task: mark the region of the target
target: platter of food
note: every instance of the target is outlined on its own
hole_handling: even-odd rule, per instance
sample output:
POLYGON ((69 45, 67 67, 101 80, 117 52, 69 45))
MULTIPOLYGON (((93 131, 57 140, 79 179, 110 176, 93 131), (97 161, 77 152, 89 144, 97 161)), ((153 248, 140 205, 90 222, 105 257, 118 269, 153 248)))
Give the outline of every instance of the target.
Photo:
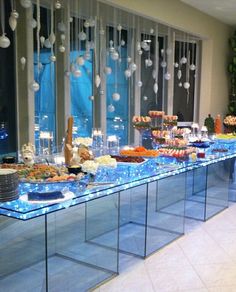
POLYGON ((113 155, 112 158, 116 159, 118 165, 140 165, 146 162, 148 160, 142 157, 129 156, 125 156, 113 155))
POLYGON ((139 147, 130 148, 126 149, 126 148, 120 150, 120 155, 123 156, 127 156, 144 157, 150 158, 153 157, 157 157, 159 154, 157 150, 150 149, 146 149, 146 148, 142 146, 137 146, 139 147))

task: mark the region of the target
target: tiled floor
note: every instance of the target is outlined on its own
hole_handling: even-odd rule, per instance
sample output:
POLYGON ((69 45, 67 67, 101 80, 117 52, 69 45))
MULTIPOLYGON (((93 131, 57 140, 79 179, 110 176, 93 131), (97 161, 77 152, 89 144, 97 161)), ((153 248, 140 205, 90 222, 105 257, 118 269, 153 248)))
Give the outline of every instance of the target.
POLYGON ((176 291, 195 292, 236 292, 236 203, 232 203, 229 208, 212 218, 207 222, 203 222, 187 219, 186 224, 185 235, 151 256, 144 260, 133 257, 122 255, 120 259, 121 270, 120 275, 95 290, 97 292, 127 292, 163 292, 168 291, 172 292, 176 291))

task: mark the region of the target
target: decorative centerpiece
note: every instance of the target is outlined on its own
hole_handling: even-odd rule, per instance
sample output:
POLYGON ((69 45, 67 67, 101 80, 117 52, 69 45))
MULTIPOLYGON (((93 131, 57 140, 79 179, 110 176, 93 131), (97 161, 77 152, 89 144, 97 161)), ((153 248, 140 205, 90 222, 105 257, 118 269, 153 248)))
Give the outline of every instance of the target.
POLYGON ((148 113, 151 118, 152 122, 151 126, 153 130, 154 129, 162 129, 163 125, 163 119, 165 112, 163 111, 158 111, 150 110, 148 113))
POLYGON ((236 116, 229 115, 225 117, 223 121, 225 127, 229 129, 231 132, 235 134, 236 130, 236 116))
POLYGON ((164 117, 163 126, 166 127, 167 130, 173 130, 171 129, 175 126, 177 126, 177 124, 178 116, 174 115, 164 115, 164 117))
POLYGON ((151 118, 148 116, 133 116, 132 122, 135 129, 139 131, 140 137, 139 145, 142 145, 143 135, 144 132, 150 129, 151 125, 151 118))
POLYGON ((165 130, 152 130, 153 146, 153 148, 157 148, 161 145, 165 144, 167 139, 170 137, 170 132, 165 130))

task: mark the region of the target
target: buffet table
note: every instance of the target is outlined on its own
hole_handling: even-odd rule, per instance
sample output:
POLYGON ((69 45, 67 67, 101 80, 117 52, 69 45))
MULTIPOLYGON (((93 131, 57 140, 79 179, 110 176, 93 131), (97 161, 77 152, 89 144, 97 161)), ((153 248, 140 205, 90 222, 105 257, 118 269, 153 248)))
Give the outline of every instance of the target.
POLYGON ((28 202, 25 195, 39 186, 29 183, 20 183, 19 188, 20 199, 0 204, 0 228, 1 232, 0 245, 0 287, 6 291, 12 290, 37 291, 85 291, 100 284, 119 273, 119 252, 130 254, 144 258, 184 234, 184 216, 204 221, 226 208, 228 204, 228 185, 236 153, 229 151, 207 159, 202 159, 195 162, 182 161, 181 163, 158 158, 148 159, 140 165, 120 163, 116 169, 103 168, 97 173, 95 182, 90 183, 86 181, 49 184, 44 186, 48 191, 58 187, 73 196, 62 202, 34 203, 28 202))

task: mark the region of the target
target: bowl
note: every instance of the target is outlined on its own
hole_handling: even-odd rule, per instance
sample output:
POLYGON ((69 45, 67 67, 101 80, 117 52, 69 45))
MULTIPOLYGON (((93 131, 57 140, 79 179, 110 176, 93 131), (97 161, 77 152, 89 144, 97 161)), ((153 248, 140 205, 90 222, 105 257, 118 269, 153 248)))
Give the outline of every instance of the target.
POLYGON ((82 173, 82 167, 77 165, 73 165, 75 166, 71 166, 67 167, 69 173, 71 174, 75 174, 76 175, 80 173, 81 171, 82 173))

